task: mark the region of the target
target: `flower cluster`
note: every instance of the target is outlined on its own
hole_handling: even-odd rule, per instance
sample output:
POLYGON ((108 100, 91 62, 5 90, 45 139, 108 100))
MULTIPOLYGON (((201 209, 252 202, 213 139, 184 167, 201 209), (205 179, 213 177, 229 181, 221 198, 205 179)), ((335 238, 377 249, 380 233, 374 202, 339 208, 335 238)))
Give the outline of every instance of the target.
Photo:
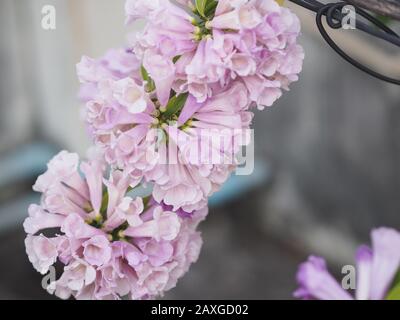
MULTIPOLYGON (((358 300, 369 300, 400 299, 400 284, 398 276, 400 269, 400 232, 393 229, 385 228, 380 228, 372 231, 372 249, 367 246, 361 246, 356 253, 356 268, 357 268, 355 297, 358 300)), ((325 260, 319 257, 311 256, 308 260, 299 267, 297 278, 300 287, 294 294, 296 298, 327 300, 347 300, 354 299, 352 295, 339 284, 328 271, 325 260)))
POLYGON ((206 209, 195 213, 190 219, 182 217, 157 203, 150 197, 135 197, 131 195, 137 185, 131 183, 129 176, 122 171, 113 171, 108 178, 104 178, 105 167, 101 160, 96 159, 79 164, 78 155, 63 151, 50 161, 47 172, 38 178, 33 190, 43 193, 41 205, 30 205, 29 216, 23 224, 28 235, 25 242, 29 259, 37 271, 45 275, 58 259, 64 266, 64 272, 58 280, 51 283, 47 290, 61 298, 66 299, 72 296, 78 299, 116 299, 127 297, 134 299, 143 299, 152 298, 175 286, 177 281, 188 269, 191 263, 197 260, 202 242, 199 234, 196 230, 197 225, 207 214, 206 209), (48 237, 39 232, 54 228, 58 230, 56 237, 48 237), (78 165, 83 175, 78 172, 78 165))
POLYGON ((157 297, 173 287, 199 255, 201 240, 196 226, 207 215, 207 199, 221 187, 238 165, 237 154, 249 143, 253 109, 272 105, 298 76, 305 55, 296 41, 300 31, 298 18, 288 9, 280 6, 275 0, 179 0, 127 0, 125 8, 128 24, 140 18, 146 20, 145 30, 134 38, 127 49, 112 49, 99 59, 84 57, 77 66, 77 74, 81 84, 80 99, 84 102, 83 117, 98 154, 79 165, 78 156, 64 151, 50 161, 47 172, 38 178, 33 190, 42 193, 41 205, 31 205, 24 227, 27 233, 26 246, 29 259, 37 270, 44 274, 57 261, 64 265, 64 271, 59 279, 51 283, 47 290, 62 298, 95 299, 123 298, 142 299, 157 297), (134 197, 138 185, 151 190, 147 197, 134 197), (54 238, 47 235, 48 229, 56 229, 54 238))
POLYGON ((77 67, 82 87, 81 93, 86 103, 84 110, 85 120, 96 144, 104 150, 106 161, 113 166, 128 170, 134 179, 141 178, 154 185, 153 195, 156 200, 174 208, 190 213, 205 206, 209 197, 225 182, 237 165, 235 156, 242 146, 248 143, 249 131, 253 115, 251 108, 254 104, 261 108, 271 106, 292 81, 296 81, 301 68, 304 56, 302 48, 296 43, 300 28, 298 19, 289 9, 279 6, 274 0, 258 1, 253 0, 231 1, 180 1, 180 6, 168 0, 149 1, 139 0, 127 0, 126 5, 127 23, 143 18, 147 21, 145 29, 133 42, 128 50, 115 50, 98 60, 84 57, 77 67))
POLYGON ((142 17, 148 21, 145 31, 139 35, 133 45, 135 53, 143 59, 144 63, 157 83, 163 82, 164 89, 159 93, 160 103, 165 103, 171 87, 178 93, 189 92, 200 104, 213 96, 215 92, 225 88, 233 82, 240 82, 245 85, 250 100, 261 108, 272 105, 282 94, 281 89, 287 89, 290 83, 297 80, 304 57, 303 49, 296 43, 300 28, 299 20, 289 9, 282 7, 274 0, 234 0, 206 1, 205 6, 195 6, 189 1, 180 1, 184 7, 180 8, 167 1, 160 0, 151 2, 144 0, 128 0, 126 7, 129 22, 142 17), (185 9, 185 5, 193 9, 196 14, 191 16, 185 9), (171 62, 179 56, 175 65, 171 62))

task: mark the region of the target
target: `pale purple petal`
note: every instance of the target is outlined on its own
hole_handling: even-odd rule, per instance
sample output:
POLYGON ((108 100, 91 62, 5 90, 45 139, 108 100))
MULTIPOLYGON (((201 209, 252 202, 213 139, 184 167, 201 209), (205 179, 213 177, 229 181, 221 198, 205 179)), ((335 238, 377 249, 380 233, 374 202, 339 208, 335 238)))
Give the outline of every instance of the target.
POLYGON ((303 298, 325 300, 348 300, 352 299, 349 293, 344 290, 328 271, 324 259, 319 257, 311 256, 308 261, 300 265, 297 275, 297 280, 300 287, 295 293, 295 297, 299 298, 303 298))
POLYGON ((373 276, 371 273, 371 269, 373 256, 372 252, 370 248, 366 246, 361 246, 358 250, 356 254, 357 274, 357 279, 356 300, 368 300, 370 293, 371 277, 373 276))
POLYGON ((397 271, 399 270, 400 264, 400 233, 394 229, 384 228, 380 228, 372 231, 371 235, 372 239, 372 246, 373 256, 371 270, 371 280, 370 299, 375 300, 380 300, 384 299, 397 271))

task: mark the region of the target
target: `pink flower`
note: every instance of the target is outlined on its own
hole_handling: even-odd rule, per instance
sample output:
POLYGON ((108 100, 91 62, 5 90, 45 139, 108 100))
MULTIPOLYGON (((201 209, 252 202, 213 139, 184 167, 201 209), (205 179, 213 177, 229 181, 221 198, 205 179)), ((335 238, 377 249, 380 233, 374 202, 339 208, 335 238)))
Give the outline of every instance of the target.
POLYGON ((127 1, 126 6, 126 13, 128 22, 138 18, 146 19, 147 24, 144 32, 133 41, 133 47, 136 53, 140 58, 148 50, 155 52, 170 60, 177 56, 181 55, 186 52, 190 52, 196 48, 196 44, 194 40, 195 36, 196 28, 193 24, 193 17, 184 10, 167 0, 160 0, 150 3, 143 3, 143 1, 136 2, 134 5, 132 1, 127 1))
POLYGON ((189 174, 197 174, 194 170, 186 176, 177 170, 184 170, 184 167, 176 165, 170 165, 168 169, 172 169, 168 173, 172 175, 174 169, 176 168, 175 172, 179 175, 169 183, 164 185, 155 185, 153 193, 155 200, 159 202, 163 202, 167 205, 172 206, 176 210, 181 208, 185 211, 190 212, 203 208, 207 204, 205 194, 211 194, 211 183, 205 179, 203 180, 208 184, 204 190, 200 185, 196 185, 196 180, 189 174))
POLYGON ((109 263, 99 268, 100 280, 99 279, 100 289, 94 295, 99 299, 119 299, 128 295, 132 289, 135 281, 135 277, 133 271, 129 272, 124 265, 124 264, 119 257, 114 257, 109 263))
POLYGON ((176 247, 184 234, 195 234, 198 223, 206 216, 207 211, 194 212, 191 218, 182 218, 178 213, 159 205, 151 198, 131 197, 130 192, 138 185, 129 172, 111 169, 109 178, 104 178, 105 168, 97 153, 92 153, 91 160, 80 164, 74 155, 63 151, 50 162, 45 177, 52 176, 52 188, 40 188, 43 192, 41 205, 30 205, 29 216, 23 224, 28 235, 25 242, 28 256, 35 269, 44 275, 58 259, 64 266, 64 271, 59 279, 50 284, 47 290, 63 299, 67 299, 72 296, 77 299, 120 299, 126 296, 135 299, 144 299, 161 295, 186 272, 193 259, 182 261, 182 257, 190 253, 183 251, 176 252, 176 247), (54 238, 49 238, 43 235, 32 235, 45 229, 48 234, 55 227, 54 238), (183 272, 176 273, 173 267, 184 263, 183 272), (80 178, 80 184, 76 184, 76 179, 70 179, 77 174, 80 178), (160 269, 165 273, 162 277, 158 277, 160 269), (82 177, 77 171, 81 167, 82 177), (72 185, 83 188, 75 189, 72 185))
POLYGON ((146 240, 140 241, 138 243, 139 248, 143 251, 148 258, 148 260, 153 267, 159 267, 163 265, 169 261, 173 255, 174 251, 174 247, 170 242, 166 241, 158 242, 155 240, 146 240))
POLYGON ((372 231, 371 235, 372 241, 372 250, 373 254, 371 264, 371 279, 362 279, 370 283, 370 299, 375 300, 383 299, 383 298, 390 288, 391 283, 393 280, 400 267, 400 252, 397 250, 400 244, 400 234, 397 230, 385 228, 380 228, 372 231))
MULTIPOLYGON (((202 242, 196 226, 207 216, 207 199, 222 186, 237 165, 236 154, 248 143, 249 129, 254 114, 248 109, 256 103, 260 109, 272 105, 298 76, 305 55, 297 40, 300 28, 298 19, 288 9, 282 8, 273 0, 220 0, 214 12, 198 12, 191 1, 159 1, 127 0, 125 7, 128 23, 140 19, 147 20, 144 31, 136 36, 130 49, 109 50, 100 60, 84 57, 77 66, 77 74, 82 85, 80 95, 84 104, 83 116, 98 151, 80 165, 78 155, 62 151, 49 162, 48 169, 35 183, 34 190, 42 194, 40 205, 31 205, 24 227, 28 234, 26 245, 29 259, 39 272, 46 273, 57 260, 64 264, 64 273, 48 287, 48 291, 64 299, 71 297, 78 299, 151 299, 172 288, 198 258, 202 242), (142 182, 152 187, 152 195, 139 198, 135 189, 142 182), (43 230, 50 233, 50 229, 55 229, 53 238, 34 235, 43 230)), ((386 285, 374 291, 387 290, 386 285)))
POLYGON ((112 250, 109 241, 104 235, 97 235, 84 242, 83 245, 84 250, 83 253, 86 261, 95 266, 101 266, 106 264, 111 260, 112 250))
POLYGON ((142 0, 127 0, 125 4, 125 12, 127 16, 127 21, 125 22, 129 23, 137 19, 151 17, 153 17, 153 14, 159 9, 161 4, 164 0, 156 0, 152 1, 142 0))
MULTIPOLYGON (((129 266, 133 268, 135 268, 149 259, 148 255, 143 253, 143 251, 139 249, 137 244, 134 245, 127 242, 123 242, 119 241, 120 242, 114 242, 114 250, 118 245, 120 252, 120 256, 125 258, 129 266)), ((145 240, 141 239, 136 241, 150 241, 147 239, 145 240)))
POLYGON ((256 70, 256 62, 249 56, 245 54, 235 54, 231 57, 232 69, 233 71, 240 76, 247 76, 255 74, 256 70))
POLYGON ((90 162, 83 162, 80 167, 81 170, 85 176, 87 185, 89 192, 89 198, 90 202, 95 214, 99 214, 100 213, 103 191, 102 187, 103 183, 103 173, 105 168, 102 162, 95 160, 90 162))
POLYGON ((142 198, 137 197, 134 201, 131 197, 124 197, 120 202, 120 204, 116 207, 114 212, 108 217, 107 221, 104 226, 104 228, 109 229, 114 229, 118 227, 125 222, 128 222, 129 225, 134 227, 143 224, 142 220, 140 219, 140 215, 144 210, 144 206, 142 198))
POLYGON ((39 206, 32 204, 29 208, 29 216, 24 222, 24 228, 26 233, 30 234, 34 234, 43 229, 60 227, 64 223, 65 217, 61 215, 55 214, 51 214, 45 211, 39 206))
POLYGON ((156 296, 165 291, 167 282, 168 283, 169 280, 170 266, 168 265, 154 268, 149 264, 143 264, 137 269, 138 281, 138 285, 146 288, 150 296, 156 296))
POLYGON ((117 170, 110 173, 110 176, 108 180, 103 180, 103 182, 106 186, 108 195, 107 214, 107 218, 110 219, 113 215, 120 203, 123 202, 127 189, 131 186, 137 186, 138 182, 131 181, 129 175, 124 171, 117 170))
MULTIPOLYGON (((173 248, 172 255, 169 260, 159 266, 152 266, 152 263, 160 264, 162 260, 152 260, 147 263, 142 264, 137 270, 138 278, 138 284, 142 287, 146 288, 145 292, 150 297, 159 295, 163 292, 171 289, 176 286, 177 281, 187 272, 190 265, 197 261, 202 244, 201 238, 199 233, 195 231, 197 223, 193 222, 194 223, 184 223, 178 236, 172 243, 173 248)), ((170 253, 170 248, 168 247, 167 251, 162 250, 161 253, 164 261, 170 253)), ((152 247, 153 254, 157 253, 152 247)))
MULTIPOLYGON (((144 112, 133 115, 127 112, 125 107, 113 100, 108 101, 116 107, 110 107, 104 102, 95 100, 87 104, 86 119, 91 128, 96 143, 103 148, 106 161, 129 172, 132 178, 139 180, 143 178, 150 183, 154 183, 153 195, 156 200, 172 206, 174 210, 182 209, 189 212, 201 209, 207 202, 207 198, 222 185, 236 166, 234 158, 239 149, 237 131, 249 129, 252 116, 247 110, 250 104, 246 87, 238 81, 225 89, 215 89, 216 95, 201 104, 196 102, 197 98, 190 95, 177 120, 163 118, 163 105, 151 101, 151 93, 146 99, 147 107, 144 112), (104 108, 110 109, 112 116, 105 117, 104 108), (219 151, 221 142, 225 143, 223 150, 219 151), (211 159, 216 153, 216 160, 211 159), (237 145, 233 148, 227 146, 237 145), (211 143, 211 148, 207 145, 211 143)), ((239 72, 252 72, 253 63, 236 64, 243 69, 239 72)), ((159 87, 155 92, 157 96, 165 95, 168 100, 170 88, 168 84, 167 95, 159 93, 159 87)), ((149 71, 158 67, 145 65, 149 71)), ((112 224, 121 219, 114 216, 112 224)), ((110 96, 115 96, 112 87, 110 96)), ((97 199, 100 193, 96 191, 97 199)))
MULTIPOLYGON (((159 151, 177 150, 176 163, 161 164, 156 168, 162 172, 155 180, 153 195, 156 201, 162 201, 167 205, 173 206, 174 210, 181 208, 188 212, 201 209, 205 204, 209 196, 221 187, 235 167, 235 156, 240 146, 240 141, 236 135, 246 130, 250 124, 251 116, 247 110, 249 104, 246 89, 242 84, 238 83, 210 99, 203 105, 199 105, 193 98, 189 98, 178 119, 178 124, 182 125, 186 123, 190 124, 183 132, 172 125, 166 128, 170 143, 169 147, 159 151)), ((161 160, 168 156, 162 155, 161 160)))
POLYGON ((147 102, 145 96, 144 88, 138 85, 130 78, 125 78, 114 83, 114 97, 122 106, 126 107, 129 112, 135 114, 143 112, 147 107, 147 102))
MULTIPOLYGON (((251 76, 255 76, 260 80, 258 85, 263 89, 257 91, 249 89, 253 102, 259 105, 259 109, 272 105, 282 95, 281 88, 288 90, 290 83, 298 80, 298 75, 301 71, 304 55, 302 48, 296 44, 300 29, 299 19, 288 9, 280 6, 273 0, 262 1, 258 0, 238 0, 234 1, 219 1, 213 19, 207 22, 205 28, 196 22, 178 7, 168 1, 164 1, 154 5, 151 12, 147 14, 147 27, 139 42, 141 49, 135 52, 140 56, 149 51, 159 54, 158 58, 164 57, 169 62, 175 57, 179 57, 176 67, 175 78, 171 86, 179 92, 188 91, 201 103, 214 94, 215 87, 230 85, 232 81, 251 76), (274 82, 273 88, 269 85, 274 82)), ((161 103, 165 104, 167 93, 170 88, 172 77, 172 70, 171 77, 163 84, 161 103)), ((183 5, 191 7, 186 1, 183 5)))
MULTIPOLYGON (((357 252, 356 256, 357 268, 357 280, 356 299, 361 300, 384 300, 389 292, 390 287, 400 267, 400 253, 398 249, 400 242, 400 233, 396 230, 385 228, 380 228, 372 231, 372 250, 366 246, 361 246, 357 252)), ((297 298, 328 300, 348 300, 353 298, 348 292, 344 290, 328 271, 325 261, 321 258, 317 257, 310 257, 307 262, 300 265, 297 277, 300 288, 294 293, 297 298)))
POLYGON ((134 237, 141 238, 153 238, 157 241, 163 240, 168 241, 175 239, 179 232, 180 226, 181 224, 176 214, 169 212, 164 212, 161 207, 157 207, 153 209, 152 216, 151 220, 146 221, 137 226, 131 226, 126 229, 123 233, 124 236, 134 237))
POLYGON ((262 77, 256 75, 250 76, 243 78, 245 84, 249 92, 249 96, 252 101, 256 102, 259 109, 263 109, 264 107, 268 107, 272 106, 275 101, 281 97, 282 93, 280 86, 280 82, 276 80, 274 81, 267 81, 262 77))
POLYGON ((99 94, 99 83, 105 79, 115 80, 116 79, 122 79, 128 77, 135 79, 140 79, 140 68, 141 64, 137 57, 133 54, 131 50, 121 49, 111 49, 100 59, 96 60, 88 57, 82 57, 81 61, 77 65, 77 72, 81 85, 79 96, 82 101, 86 102, 92 99, 99 94))
POLYGON ((168 158, 169 162, 164 164, 160 163, 156 168, 157 176, 147 175, 148 179, 155 181, 153 195, 156 201, 172 206, 176 211, 180 208, 188 212, 201 209, 206 203, 209 196, 220 188, 235 168, 235 156, 241 143, 235 134, 245 131, 250 123, 251 116, 247 113, 248 101, 245 86, 238 84, 216 96, 200 107, 191 97, 184 108, 178 121, 179 124, 190 123, 185 130, 180 130, 173 126, 169 126, 164 129, 169 138, 169 146, 159 150, 162 159, 168 158), (176 157, 166 154, 175 149, 176 157))
POLYGON ((158 54, 153 51, 147 50, 144 56, 143 64, 146 69, 154 81, 157 88, 157 93, 158 99, 161 105, 164 106, 166 105, 169 99, 172 85, 175 78, 175 67, 172 60, 168 59, 163 56, 158 54))
POLYGON ((25 241, 26 250, 30 261, 33 265, 36 270, 42 274, 45 274, 49 271, 49 267, 55 263, 57 259, 58 255, 56 239, 50 239, 42 235, 34 236, 28 235, 25 241))
POLYGON ((68 184, 72 187, 77 189, 81 189, 81 192, 85 195, 87 194, 87 190, 84 187, 84 183, 77 171, 79 158, 77 154, 62 151, 48 163, 48 171, 44 174, 39 177, 33 187, 34 191, 40 192, 44 192, 52 188, 53 186, 61 181, 68 184))
POLYGON ((142 222, 139 222, 139 216, 144 210, 144 206, 142 198, 139 198, 139 197, 134 200, 128 199, 130 200, 125 203, 126 207, 125 208, 121 207, 119 208, 124 211, 126 216, 126 220, 131 227, 133 227, 138 225, 142 222))
MULTIPOLYGON (((98 68, 88 68, 102 76, 94 78, 99 92, 86 105, 85 118, 95 142, 104 152, 105 160, 113 166, 124 169, 135 181, 141 179, 154 185, 153 192, 154 199, 162 205, 171 206, 173 210, 189 213, 200 209, 206 205, 208 197, 218 190, 236 167, 235 155, 243 144, 238 142, 241 130, 248 130, 253 115, 247 109, 254 103, 261 109, 274 103, 297 77, 304 57, 302 50, 296 43, 300 29, 297 18, 287 9, 283 9, 273 1, 220 1, 212 21, 205 26, 199 22, 202 17, 192 15, 168 0, 150 3, 128 1, 126 5, 128 20, 143 18, 147 21, 146 28, 133 45, 138 60, 142 60, 143 67, 152 80, 119 76, 109 70, 110 63, 106 64, 92 61, 90 65, 100 65, 102 72, 98 72, 98 68), (164 118, 168 101, 175 94, 189 93, 186 105, 174 114, 164 118), (208 131, 215 137, 204 137, 203 131, 208 131), (226 145, 221 149, 221 141, 226 145), (140 89, 146 87, 147 93, 140 89)), ((124 217, 116 213, 108 222, 113 226, 123 221, 124 217)))
POLYGON ((224 56, 220 56, 221 52, 219 47, 220 43, 216 40, 209 37, 200 41, 195 54, 192 59, 185 68, 185 71, 188 84, 188 89, 191 94, 196 97, 198 102, 203 102, 212 95, 212 86, 217 84, 226 85, 227 83, 226 77, 228 69, 228 63, 224 56))
POLYGON ((64 272, 61 277, 58 281, 52 283, 47 289, 50 293, 54 293, 62 299, 68 299, 73 292, 77 292, 81 293, 84 289, 94 285, 96 278, 96 272, 95 268, 91 266, 82 260, 79 259, 72 262, 64 268, 64 272))
POLYGON ((133 78, 138 79, 140 75, 140 62, 130 50, 122 49, 111 49, 99 60, 84 56, 76 67, 79 80, 83 84, 94 84, 105 78, 111 79, 128 77, 129 76, 133 78))
POLYGON ((77 72, 79 80, 83 83, 88 82, 96 82, 99 78, 99 73, 97 67, 96 61, 93 59, 86 56, 83 56, 81 60, 77 65, 77 72))
POLYGON ((99 235, 103 235, 103 232, 87 224, 78 214, 70 213, 66 218, 62 226, 61 225, 61 230, 67 237, 77 239, 81 239, 90 238, 99 235))
POLYGON ((254 0, 247 3, 247 1, 236 1, 231 8, 231 11, 226 11, 230 8, 223 0, 218 9, 217 7, 217 13, 213 20, 209 23, 209 27, 213 28, 222 29, 240 30, 243 29, 252 29, 256 27, 261 23, 262 19, 262 14, 254 4, 254 0), (224 12, 221 12, 224 5, 224 12))
POLYGON ((105 55, 100 61, 101 64, 107 71, 111 76, 124 78, 129 76, 138 80, 141 64, 138 58, 133 54, 131 49, 120 49, 111 49, 107 51, 105 55))

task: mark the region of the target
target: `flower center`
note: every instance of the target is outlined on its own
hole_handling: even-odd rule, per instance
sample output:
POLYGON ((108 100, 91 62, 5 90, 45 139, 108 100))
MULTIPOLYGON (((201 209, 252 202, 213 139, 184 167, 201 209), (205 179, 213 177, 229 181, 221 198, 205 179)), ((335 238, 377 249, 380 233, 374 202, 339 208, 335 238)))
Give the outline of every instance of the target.
MULTIPOLYGON (((121 241, 126 241, 130 239, 127 237, 122 233, 130 226, 127 220, 115 228, 111 230, 107 230, 106 225, 107 219, 110 217, 107 217, 107 210, 108 206, 109 198, 107 190, 103 190, 103 196, 100 211, 97 215, 85 221, 88 225, 101 230, 105 232, 108 237, 110 242, 121 241)), ((147 211, 149 207, 149 203, 151 199, 151 196, 148 196, 143 198, 142 197, 144 206, 143 213, 147 211)), ((135 189, 130 187, 125 191, 125 196, 129 196, 129 193, 135 189)), ((93 212, 92 205, 89 203, 86 207, 91 208, 91 212, 93 212)))
POLYGON ((200 41, 204 39, 211 38, 212 38, 212 31, 210 27, 208 25, 208 21, 202 21, 196 24, 195 32, 193 33, 195 42, 196 41, 200 41))

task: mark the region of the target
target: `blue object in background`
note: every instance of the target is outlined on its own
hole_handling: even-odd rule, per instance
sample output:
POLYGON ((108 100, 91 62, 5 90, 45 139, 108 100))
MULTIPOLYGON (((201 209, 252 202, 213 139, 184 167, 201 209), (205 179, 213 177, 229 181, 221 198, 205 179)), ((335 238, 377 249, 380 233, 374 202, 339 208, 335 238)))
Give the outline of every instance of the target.
POLYGON ((18 183, 31 183, 41 174, 46 171, 46 163, 59 151, 56 147, 43 143, 33 143, 18 148, 0 156, 0 193, 0 198, 3 202, 0 203, 0 233, 4 232, 12 228, 18 227, 22 228, 21 224, 28 214, 27 212, 28 206, 32 203, 38 203, 40 200, 40 194, 31 192, 21 192, 18 188, 14 189, 18 183), (4 193, 6 196, 7 201, 4 198, 4 193))
POLYGON ((234 200, 241 197, 243 193, 248 192, 256 188, 267 184, 271 178, 271 173, 268 166, 263 159, 255 160, 255 167, 254 171, 251 175, 245 176, 240 176, 233 174, 227 182, 222 186, 221 190, 217 192, 210 198, 209 203, 210 206, 218 206, 234 200))
POLYGON ((35 179, 36 176, 46 171, 46 164, 58 151, 58 149, 48 144, 42 143, 35 143, 26 145, 19 148, 6 154, 2 154, 0 157, 0 188, 4 188, 17 182, 31 179, 35 179))

